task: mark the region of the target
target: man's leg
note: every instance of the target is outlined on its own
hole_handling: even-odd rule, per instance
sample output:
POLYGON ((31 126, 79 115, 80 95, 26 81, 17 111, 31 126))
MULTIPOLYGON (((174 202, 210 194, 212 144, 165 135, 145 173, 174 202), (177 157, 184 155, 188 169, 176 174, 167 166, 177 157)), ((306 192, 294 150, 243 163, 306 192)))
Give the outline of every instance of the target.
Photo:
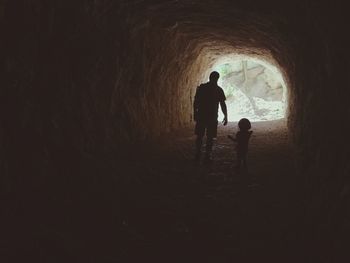
POLYGON ((211 160, 211 156, 213 144, 213 137, 209 136, 207 136, 206 145, 206 152, 205 159, 206 161, 210 161, 211 160))
POLYGON ((197 135, 196 142, 196 147, 195 160, 198 161, 200 160, 201 152, 202 144, 203 140, 203 136, 199 135, 197 135))
POLYGON ((242 157, 240 152, 238 150, 237 155, 237 161, 236 168, 240 168, 242 161, 242 157))
POLYGON ((212 120, 214 121, 209 122, 207 128, 207 132, 206 149, 206 155, 205 160, 210 162, 211 160, 211 156, 213 145, 213 140, 217 135, 217 124, 218 124, 217 120, 212 120))
POLYGON ((196 122, 195 131, 196 136, 197 134, 195 145, 196 148, 195 153, 195 161, 200 161, 201 153, 202 144, 203 140, 203 137, 205 133, 205 125, 203 122, 199 121, 196 122))

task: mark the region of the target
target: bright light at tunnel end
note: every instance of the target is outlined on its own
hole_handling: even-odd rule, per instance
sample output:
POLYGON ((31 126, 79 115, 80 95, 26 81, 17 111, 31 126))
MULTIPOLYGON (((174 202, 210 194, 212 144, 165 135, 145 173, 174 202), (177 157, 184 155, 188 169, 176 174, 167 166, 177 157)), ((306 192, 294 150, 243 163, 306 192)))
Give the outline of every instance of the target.
MULTIPOLYGON (((218 58, 208 72, 217 71, 220 73, 220 78, 218 83, 223 89, 227 98, 226 102, 228 110, 228 117, 230 121, 238 121, 242 118, 247 118, 253 122, 264 121, 270 121, 284 119, 286 114, 287 98, 287 88, 281 71, 273 64, 262 59, 245 55, 232 54, 218 58)), ((219 121, 224 117, 221 111, 219 111, 219 121)))

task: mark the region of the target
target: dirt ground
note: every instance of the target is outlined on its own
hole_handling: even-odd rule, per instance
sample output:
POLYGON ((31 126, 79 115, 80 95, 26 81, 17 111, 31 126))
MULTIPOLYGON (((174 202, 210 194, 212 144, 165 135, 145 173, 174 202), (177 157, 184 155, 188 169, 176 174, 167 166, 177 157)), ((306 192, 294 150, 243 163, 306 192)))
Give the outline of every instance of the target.
POLYGON ((39 262, 164 262, 232 262, 237 259, 241 262, 265 261, 294 262, 299 252, 298 243, 301 238, 296 230, 301 207, 297 192, 293 150, 289 144, 287 131, 282 121, 252 123, 253 133, 249 148, 249 169, 247 173, 235 169, 234 143, 228 139, 227 135, 237 131, 237 123, 231 123, 225 127, 220 125, 213 153, 213 163, 209 165, 196 165, 193 160, 194 142, 193 127, 159 138, 159 144, 138 145, 120 153, 118 158, 112 155, 101 158, 88 157, 80 162, 74 162, 76 171, 56 178, 50 178, 35 190, 24 187, 20 196, 10 197, 11 201, 5 210, 8 216, 3 219, 15 228, 7 228, 5 232, 6 241, 2 250, 11 260, 5 262, 19 262, 23 260, 39 262))
POLYGON ((172 135, 172 138, 162 138, 162 142, 155 151, 141 154, 130 166, 133 176, 126 179, 125 204, 123 227, 126 235, 125 258, 157 256, 168 261, 180 262, 187 258, 190 262, 205 261, 211 262, 230 262, 235 259, 248 262, 262 259, 292 261, 290 254, 296 254, 298 212, 300 206, 296 192, 296 185, 293 150, 288 141, 287 129, 283 121, 252 123, 253 134, 250 141, 248 161, 248 172, 235 169, 235 155, 234 144, 226 136, 237 131, 237 123, 231 123, 227 126, 220 126, 213 153, 213 163, 209 165, 204 164, 196 165, 193 161, 194 145, 195 137, 191 128, 172 135))

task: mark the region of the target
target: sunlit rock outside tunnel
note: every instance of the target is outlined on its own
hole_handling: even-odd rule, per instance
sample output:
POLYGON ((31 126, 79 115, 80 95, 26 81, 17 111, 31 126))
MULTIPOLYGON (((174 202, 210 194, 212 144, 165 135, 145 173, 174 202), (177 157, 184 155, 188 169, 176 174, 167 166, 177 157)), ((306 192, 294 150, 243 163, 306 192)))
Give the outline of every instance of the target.
POLYGON ((150 0, 86 0, 68 1, 0 0, 1 53, 0 106, 0 187, 1 198, 0 262, 288 262, 349 262, 348 245, 350 241, 350 148, 348 71, 350 59, 348 33, 349 15, 344 3, 331 1, 308 1, 150 0), (195 143, 193 107, 197 86, 207 82, 212 71, 220 73, 218 85, 223 88, 226 97, 229 125, 222 125, 223 115, 219 108, 217 137, 212 151, 213 163, 194 162, 195 143), (240 131, 236 122, 247 117, 252 123, 248 152, 248 169, 236 169, 236 144, 227 137, 240 131))
MULTIPOLYGON (((286 105, 286 87, 281 73, 272 65, 257 61, 248 57, 233 56, 231 58, 225 57, 218 61, 212 69, 220 73, 219 85, 223 87, 227 98, 228 114, 231 121, 237 121, 243 118, 247 118, 253 121, 268 121, 282 119, 285 117, 286 105)), ((223 118, 223 115, 220 111, 219 118, 223 118)))

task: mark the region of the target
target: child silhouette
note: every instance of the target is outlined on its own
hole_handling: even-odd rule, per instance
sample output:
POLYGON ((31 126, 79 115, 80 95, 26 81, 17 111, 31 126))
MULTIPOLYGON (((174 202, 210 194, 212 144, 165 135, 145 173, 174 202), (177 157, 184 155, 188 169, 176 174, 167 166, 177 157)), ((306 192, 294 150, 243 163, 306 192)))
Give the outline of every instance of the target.
POLYGON ((252 131, 248 131, 251 129, 251 124, 249 120, 245 118, 242 118, 238 123, 239 130, 237 133, 235 137, 228 135, 228 138, 237 143, 236 149, 237 153, 237 168, 240 168, 241 164, 243 164, 244 168, 247 168, 247 159, 248 145, 250 137, 252 133, 252 131))

